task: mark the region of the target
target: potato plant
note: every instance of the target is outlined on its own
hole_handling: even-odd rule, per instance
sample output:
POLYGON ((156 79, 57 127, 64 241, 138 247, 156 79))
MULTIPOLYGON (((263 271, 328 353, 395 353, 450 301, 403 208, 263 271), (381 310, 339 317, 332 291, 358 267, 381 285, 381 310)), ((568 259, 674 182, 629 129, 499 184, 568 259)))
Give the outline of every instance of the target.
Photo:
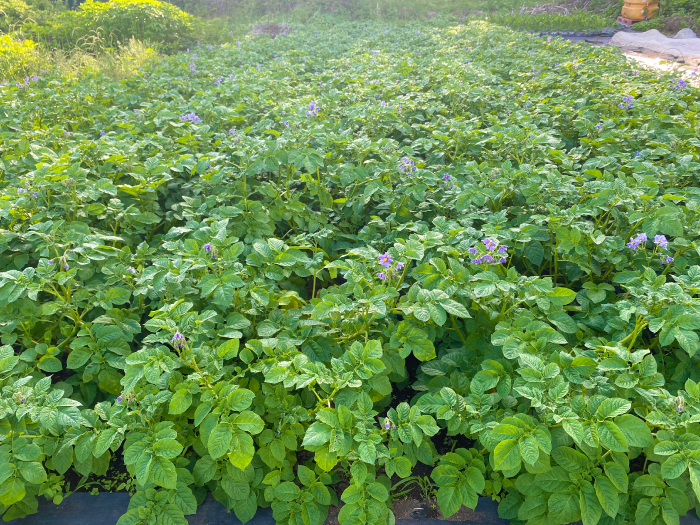
POLYGON ((183 525, 209 492, 245 523, 266 506, 281 525, 321 525, 334 504, 343 525, 393 525, 391 489, 420 463, 431 467, 440 509, 447 517, 487 495, 499 501, 499 515, 522 525, 612 524, 676 525, 700 498, 700 300, 699 92, 682 79, 634 70, 613 50, 518 34, 483 23, 462 26, 343 24, 322 33, 304 27, 272 40, 262 36, 214 48, 203 43, 119 83, 95 75, 68 79, 40 76, 0 87, 0 511, 6 521, 33 513, 41 496, 60 502, 74 478, 93 479, 122 464, 136 488, 121 525, 183 525))

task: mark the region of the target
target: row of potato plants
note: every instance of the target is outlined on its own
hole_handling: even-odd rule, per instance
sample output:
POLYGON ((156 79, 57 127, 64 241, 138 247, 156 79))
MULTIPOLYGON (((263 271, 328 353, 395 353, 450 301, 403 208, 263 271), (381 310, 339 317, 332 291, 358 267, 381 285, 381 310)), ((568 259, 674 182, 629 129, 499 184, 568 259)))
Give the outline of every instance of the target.
POLYGON ((95 75, 65 79, 43 75, 0 86, 0 512, 6 521, 36 512, 41 496, 59 502, 76 484, 125 467, 136 489, 120 525, 180 525, 210 493, 245 523, 266 506, 280 525, 321 525, 336 504, 342 525, 393 525, 392 488, 420 463, 430 467, 440 510, 446 518, 485 495, 499 501, 499 514, 517 524, 676 525, 700 498, 700 316, 699 92, 682 79, 634 69, 615 50, 514 33, 483 22, 461 26, 343 24, 323 33, 307 29, 215 47, 200 45, 119 83, 95 75))

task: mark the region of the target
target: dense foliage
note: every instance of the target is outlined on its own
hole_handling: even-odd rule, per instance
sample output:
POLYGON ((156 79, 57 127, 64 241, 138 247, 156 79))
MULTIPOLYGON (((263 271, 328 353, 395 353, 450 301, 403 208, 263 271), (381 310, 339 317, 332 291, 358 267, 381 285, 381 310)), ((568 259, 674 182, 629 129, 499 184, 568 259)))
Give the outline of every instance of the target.
POLYGON ((209 491, 245 522, 262 506, 271 506, 278 523, 320 525, 339 497, 343 525, 392 524, 391 487, 420 463, 432 466, 438 504, 446 517, 485 494, 499 501, 501 516, 529 525, 598 524, 675 525, 700 497, 699 217, 700 199, 697 91, 679 80, 632 71, 613 50, 515 34, 476 22, 462 28, 338 26, 331 32, 296 32, 214 48, 199 46, 119 84, 95 75, 65 80, 44 76, 0 87, 0 265, 0 509, 6 521, 36 511, 38 497, 62 498, 68 477, 104 475, 110 465, 125 464, 137 490, 120 524, 183 524, 209 491))
POLYGON ((77 44, 85 45, 97 40, 102 46, 116 46, 133 38, 143 41, 160 44, 165 52, 171 52, 182 49, 186 45, 193 45, 193 26, 194 18, 171 4, 154 0, 110 0, 106 2, 87 0, 76 10, 66 11, 45 25, 25 25, 25 30, 36 35, 38 39, 53 45, 73 46, 77 44))

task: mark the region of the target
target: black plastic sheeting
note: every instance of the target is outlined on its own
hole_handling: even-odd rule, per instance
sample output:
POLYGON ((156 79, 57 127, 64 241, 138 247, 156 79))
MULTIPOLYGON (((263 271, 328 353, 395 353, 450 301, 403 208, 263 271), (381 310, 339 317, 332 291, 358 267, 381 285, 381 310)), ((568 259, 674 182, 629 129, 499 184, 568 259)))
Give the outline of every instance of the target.
MULTIPOLYGON (((11 521, 12 525, 115 525, 121 515, 126 512, 130 497, 128 493, 104 493, 94 496, 87 493, 75 493, 66 498, 60 505, 55 505, 49 501, 40 501, 39 512, 25 518, 11 521)), ((480 498, 472 520, 461 522, 450 522, 434 519, 397 520, 397 525, 507 525, 508 521, 497 517, 497 503, 489 498, 480 498)), ((199 508, 196 515, 186 516, 190 525, 242 525, 233 513, 227 513, 225 507, 210 496, 199 508)), ((271 509, 260 509, 248 525, 275 525, 271 509)), ((700 520, 693 513, 680 519, 681 525, 700 525, 700 520)))
MULTIPOLYGON (((75 493, 65 498, 61 505, 55 505, 49 501, 40 501, 38 513, 10 522, 15 525, 115 525, 121 515, 126 512, 130 497, 127 493, 104 493, 94 496, 87 493, 75 493)), ((197 514, 186 517, 190 525, 242 525, 233 513, 227 513, 225 507, 210 496, 198 507, 197 514)), ((474 520, 463 523, 507 525, 508 521, 497 517, 497 503, 488 498, 480 498, 474 520)), ((275 525, 271 509, 259 509, 256 515, 247 525, 275 525)), ((447 522, 435 519, 397 520, 398 525, 458 525, 459 522, 447 522)))

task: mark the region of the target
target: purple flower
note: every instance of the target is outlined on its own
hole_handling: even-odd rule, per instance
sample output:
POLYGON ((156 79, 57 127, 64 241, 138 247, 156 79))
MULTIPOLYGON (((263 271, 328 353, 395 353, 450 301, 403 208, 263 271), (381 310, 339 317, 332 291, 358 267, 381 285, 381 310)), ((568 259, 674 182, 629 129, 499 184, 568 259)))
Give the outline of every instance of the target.
POLYGON ((654 238, 654 243, 659 246, 663 249, 667 249, 668 242, 665 236, 663 235, 656 235, 654 238))
POLYGON ((379 256, 379 264, 383 266, 388 267, 392 264, 393 261, 390 254, 387 251, 386 253, 379 256))
POLYGON ((386 421, 384 426, 386 430, 389 430, 391 427, 391 425, 389 421, 388 420, 386 421))
POLYGON ((138 114, 139 110, 137 109, 132 110, 134 111, 134 113, 138 114))
POLYGON ((283 124, 287 127, 289 127, 289 123, 288 121, 284 121, 284 122, 283 124))
POLYGON ((472 254, 476 254, 478 250, 474 247, 470 247, 467 251, 472 254))
POLYGON ((667 256, 665 259, 665 263, 668 264, 674 262, 674 258, 670 256, 667 256))
POLYGON ((26 401, 26 397, 22 397, 21 399, 21 403, 25 403, 26 401))
POLYGON ((492 256, 487 254, 482 257, 483 261, 490 263, 494 260, 492 256))
POLYGON ((442 179, 446 181, 450 179, 451 177, 451 175, 447 173, 445 173, 442 177, 442 179))
POLYGON ((493 251, 496 247, 495 243, 491 240, 487 238, 482 241, 483 243, 489 251, 493 251))
POLYGON ((381 272, 380 272, 376 274, 377 277, 382 280, 387 280, 388 278, 389 277, 385 274, 381 272))
POLYGON ((105 132, 104 131, 100 131, 100 136, 104 136, 105 134, 105 132))
POLYGON ((215 84, 216 85, 220 84, 222 82, 222 78, 220 77, 216 79, 215 84))
POLYGON ((70 269, 69 265, 67 264, 63 266, 65 267, 64 268, 66 271, 70 269))
POLYGON ((35 83, 36 82, 39 80, 39 77, 35 75, 35 76, 32 77, 32 79, 35 83))
POLYGON ((184 335, 182 334, 178 331, 177 330, 172 339, 173 347, 177 349, 185 348, 186 344, 186 343, 184 335))
POLYGON ((602 123, 598 123, 596 126, 596 127, 599 131, 602 127, 602 123))
POLYGON ((499 263, 501 264, 505 264, 507 263, 507 259, 504 257, 503 257, 499 259, 499 263))
POLYGON ((208 252, 212 250, 212 245, 209 243, 208 243, 203 246, 204 250, 208 252))
POLYGON ((396 267, 397 270, 403 270, 406 264, 399 262, 396 267))
POLYGON ((687 87, 687 83, 682 79, 678 78, 675 82, 676 82, 676 86, 675 84, 674 88, 679 90, 687 87))
POLYGON ((194 112, 180 116, 180 120, 183 121, 200 122, 201 120, 194 112))
POLYGON ((647 241, 647 235, 644 233, 639 233, 635 238, 631 238, 630 240, 627 244, 628 247, 635 250, 643 243, 647 241))
POLYGON ((49 261, 48 259, 48 264, 51 265, 53 265, 54 262, 51 258, 49 261))
POLYGON ((508 246, 502 245, 498 247, 497 253, 506 253, 508 250, 508 246))
POLYGON ((481 258, 476 258, 471 260, 472 264, 481 264, 483 262, 481 258))
POLYGON ((232 128, 231 130, 230 128, 230 132, 232 135, 236 135, 236 130, 232 128))
POLYGON ((118 397, 117 397, 116 401, 119 403, 123 402, 122 401, 122 397, 120 396, 118 397))

